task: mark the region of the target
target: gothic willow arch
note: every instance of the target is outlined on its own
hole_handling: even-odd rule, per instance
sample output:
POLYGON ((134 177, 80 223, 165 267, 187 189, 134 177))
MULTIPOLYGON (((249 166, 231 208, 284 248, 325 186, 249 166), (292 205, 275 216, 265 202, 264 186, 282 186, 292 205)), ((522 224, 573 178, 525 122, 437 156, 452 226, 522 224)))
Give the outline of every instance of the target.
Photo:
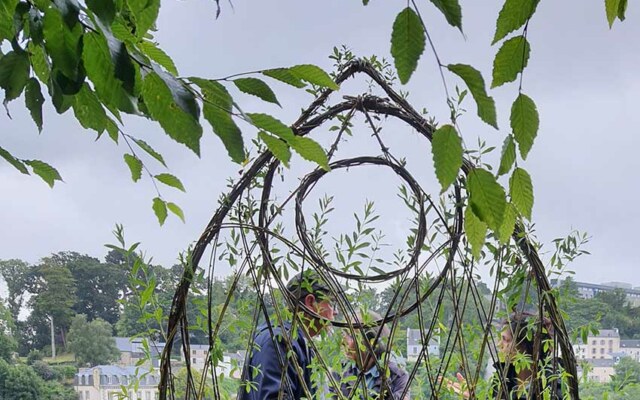
MULTIPOLYGON (((331 172, 318 168, 308 173, 293 192, 284 201, 276 202, 272 192, 276 172, 281 162, 266 150, 259 154, 228 192, 195 245, 173 299, 167 333, 167 342, 161 365, 160 399, 172 398, 172 373, 170 359, 174 339, 179 336, 184 354, 190 354, 186 300, 193 278, 203 262, 206 250, 211 247, 212 255, 209 265, 209 277, 211 281, 218 259, 216 253, 222 233, 233 229, 238 230, 243 256, 239 261, 234 283, 247 274, 257 295, 253 321, 267 316, 270 306, 273 324, 284 318, 285 309, 279 302, 298 308, 288 297, 278 297, 277 292, 283 290, 287 280, 279 272, 271 250, 275 243, 286 248, 289 255, 302 268, 314 268, 327 280, 335 292, 341 314, 353 317, 357 311, 342 290, 344 281, 376 283, 400 280, 389 309, 376 324, 386 323, 393 331, 401 317, 417 313, 423 342, 427 344, 437 328, 435 316, 442 305, 445 294, 453 303, 453 317, 446 329, 446 342, 440 362, 435 364, 428 360, 424 347, 409 377, 415 379, 419 366, 426 368, 432 396, 436 399, 444 389, 436 378, 456 367, 450 364, 452 353, 461 352, 460 362, 466 371, 472 397, 480 376, 480 367, 489 357, 496 360, 494 319, 499 285, 512 274, 525 278, 521 285, 511 284, 519 292, 536 292, 537 310, 547 315, 553 325, 554 349, 562 354, 570 398, 578 399, 576 363, 569 337, 540 257, 521 224, 517 223, 509 245, 498 248, 494 253, 496 283, 488 308, 481 301, 474 275, 474 260, 469 254, 466 235, 463 229, 466 204, 465 179, 474 172, 474 162, 464 159, 461 174, 445 197, 446 201, 438 205, 439 187, 434 197, 430 195, 386 146, 384 139, 373 123, 372 117, 379 116, 397 119, 412 127, 429 142, 433 140, 434 127, 385 81, 382 75, 367 61, 355 60, 344 65, 334 81, 339 84, 357 76, 367 75, 385 92, 386 98, 368 94, 352 97, 345 95, 340 103, 328 105, 332 90, 326 89, 304 110, 291 128, 296 136, 306 136, 339 116, 341 125, 328 152, 331 172), (409 261, 400 268, 370 276, 335 268, 327 263, 310 236, 303 210, 304 200, 315 184, 327 174, 346 168, 355 168, 364 165, 387 169, 404 182, 414 203, 417 226, 409 261), (337 159, 339 143, 352 118, 356 114, 363 114, 367 130, 380 146, 380 154, 337 159), (476 368, 472 368, 464 352, 466 333, 463 328, 462 314, 472 311, 482 329, 480 355, 476 368), (286 206, 293 207, 297 240, 288 240, 274 227, 286 206), (423 250, 428 224, 440 226, 439 234, 428 251, 423 250), (425 300, 436 302, 435 314, 430 319, 424 315, 425 300), (242 202, 252 200, 251 191, 259 193, 251 211, 242 202), (437 258, 445 263, 438 273, 431 267, 437 258), (421 285, 421 279, 428 274, 433 274, 427 285, 421 285)), ((224 315, 224 311, 216 317, 210 309, 208 319, 210 346, 214 350, 224 315)), ((213 380, 217 399, 219 395, 214 364, 209 359, 208 378, 213 380)), ((194 398, 199 389, 188 371, 189 381, 187 397, 194 398)), ((334 323, 336 328, 359 329, 358 325, 339 321, 334 323)), ((320 369, 327 368, 327 363, 319 356, 320 369)))

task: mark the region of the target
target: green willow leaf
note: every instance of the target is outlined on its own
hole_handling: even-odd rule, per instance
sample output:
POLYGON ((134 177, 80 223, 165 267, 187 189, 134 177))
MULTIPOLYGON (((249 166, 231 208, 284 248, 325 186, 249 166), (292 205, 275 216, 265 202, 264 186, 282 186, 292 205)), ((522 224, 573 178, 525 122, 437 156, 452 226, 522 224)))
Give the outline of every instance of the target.
POLYGON ((248 113, 246 114, 250 119, 252 124, 258 128, 265 131, 272 133, 284 140, 288 142, 294 137, 294 134, 290 127, 289 127, 277 119, 267 114, 257 113, 248 113))
POLYGON ((270 102, 276 104, 280 106, 275 94, 267 84, 261 80, 256 78, 240 78, 233 81, 237 88, 244 93, 255 96, 265 101, 270 102))
POLYGON ((134 137, 133 141, 143 150, 148 154, 158 161, 165 167, 167 167, 167 166, 162 155, 156 151, 148 144, 144 141, 140 139, 135 139, 134 137))
POLYGON ((191 114, 184 112, 182 108, 176 104, 172 92, 160 76, 154 72, 150 72, 145 78, 143 82, 142 91, 144 101, 152 117, 157 120, 168 135, 173 139, 186 146, 199 156, 200 153, 200 141, 202 134, 202 128, 197 120, 191 114))
POLYGON ((298 65, 288 68, 289 72, 297 78, 315 85, 335 90, 339 90, 339 86, 334 82, 330 75, 320 68, 314 65, 308 64, 301 65, 298 65))
POLYGON ((176 188, 184 192, 185 192, 185 189, 183 185, 179 179, 173 175, 168 173, 164 173, 156 175, 155 174, 155 179, 168 186, 176 188))
POLYGON ((471 171, 468 176, 467 189, 469 192, 469 203, 476 215, 484 222, 485 222, 492 231, 497 232, 502 224, 503 219, 506 206, 506 195, 503 187, 499 184, 491 173, 483 169, 477 168, 471 171))
POLYGON ((160 225, 162 226, 164 223, 167 217, 167 206, 165 202, 163 200, 158 197, 157 197, 153 199, 152 208, 157 218, 160 225))
POLYGON ((11 51, 0 58, 0 87, 4 89, 5 93, 5 103, 15 99, 20 96, 29 78, 30 64, 29 59, 26 53, 21 51, 19 52, 11 51))
POLYGON ((487 225, 478 218, 474 213, 471 207, 467 207, 465 210, 464 219, 464 228, 467 238, 467 240, 471 246, 472 255, 477 261, 480 257, 483 245, 484 245, 487 233, 487 225))
POLYGON ((462 11, 458 0, 431 0, 432 3, 442 12, 445 17, 447 21, 451 26, 456 27, 462 32, 462 11))
POLYGON ((279 138, 270 135, 262 131, 258 133, 259 138, 264 142, 271 153, 288 168, 290 161, 291 157, 291 153, 288 145, 284 141, 279 138))
POLYGON ((56 169, 50 165, 42 161, 38 160, 24 160, 24 163, 30 166, 35 174, 40 176, 52 189, 56 181, 63 181, 60 175, 56 169))
POLYGON ((52 7, 47 9, 44 14, 43 25, 43 31, 45 39, 45 47, 52 61, 52 65, 54 69, 58 69, 68 78, 74 80, 78 77, 81 54, 81 41, 83 30, 80 24, 75 24, 71 29, 65 22, 62 15, 57 8, 52 7))
POLYGON ((138 43, 138 48, 152 60, 159 64, 161 66, 174 75, 178 75, 178 72, 174 62, 163 50, 158 47, 155 43, 144 40, 138 43))
POLYGON ((620 21, 624 21, 626 17, 626 13, 628 2, 628 0, 620 0, 618 11, 618 18, 620 21))
POLYGON ((17 159, 7 151, 1 147, 0 148, 0 156, 17 169, 22 173, 28 175, 29 175, 29 171, 28 170, 23 162, 17 159))
POLYGON ((217 82, 198 78, 188 78, 194 83, 199 86, 203 93, 205 100, 203 104, 203 115, 212 127, 213 131, 221 140, 232 160, 237 163, 242 163, 246 157, 242 135, 240 130, 233 120, 231 114, 234 101, 224 86, 217 82))
POLYGON ((501 157, 500 164, 498 171, 498 176, 503 175, 509 172, 515 161, 516 157, 516 151, 514 139, 512 135, 508 135, 505 139, 503 145, 501 157))
POLYGON ((496 31, 492 43, 493 45, 510 33, 522 27, 534 14, 540 0, 506 0, 499 14, 496 24, 496 31))
POLYGON ((397 15, 393 25, 391 41, 391 53, 393 57, 400 82, 406 84, 417 67, 418 61, 424 50, 425 44, 425 34, 419 17, 409 6, 397 15))
POLYGON ((532 210, 534 201, 533 187, 530 175, 523 168, 515 168, 509 182, 511 200, 516 209, 524 216, 531 221, 532 210))
POLYGON ((5 39, 11 40, 15 36, 14 25, 14 13, 19 1, 17 0, 4 0, 0 2, 0 43, 5 39))
POLYGON ((609 24, 610 29, 611 28, 618 14, 620 6, 620 0, 605 0, 605 8, 607 20, 609 24))
POLYGON ((530 53, 530 45, 524 36, 517 36, 504 42, 495 57, 493 65, 493 79, 491 87, 494 88, 515 80, 518 74, 522 72, 527 65, 530 53))
POLYGON ((442 187, 442 193, 456 180, 458 173, 463 161, 463 154, 462 141, 455 128, 450 125, 444 125, 437 130, 433 135, 432 146, 432 151, 435 170, 436 175, 442 187))
POLYGON ((141 160, 134 156, 129 154, 124 154, 124 160, 129 168, 131 173, 131 177, 134 182, 136 182, 141 179, 143 166, 141 160))
POLYGON ((27 83, 25 89, 25 104, 29 111, 33 120, 37 126, 40 133, 42 130, 43 125, 42 106, 45 100, 41 92, 41 88, 38 80, 34 78, 30 78, 27 83))
POLYGON ((287 68, 278 68, 277 69, 273 69, 262 71, 262 74, 266 76, 277 80, 290 85, 297 88, 303 88, 307 85, 303 81, 290 72, 287 68))
POLYGON ((314 162, 327 171, 330 169, 326 152, 321 145, 309 138, 297 136, 295 136, 288 141, 291 148, 303 158, 309 161, 314 162))
POLYGON ((510 203, 508 203, 505 212, 503 222, 500 228, 497 236, 500 243, 505 244, 509 241, 514 231, 516 220, 517 215, 514 206, 510 203))
POLYGON ((487 95, 484 79, 479 71, 469 65, 461 64, 451 64, 447 66, 448 70, 455 74, 463 80, 469 89, 477 105, 477 115, 481 120, 495 128, 498 129, 497 121, 496 108, 493 98, 487 95))
POLYGON ((184 224, 185 220, 185 219, 183 210, 176 204, 171 202, 167 202, 166 205, 169 211, 170 211, 181 219, 184 224))
POLYGON ((521 93, 514 102, 511 109, 510 124, 519 147, 521 155, 525 160, 532 147, 539 128, 539 115, 534 101, 526 95, 521 93))

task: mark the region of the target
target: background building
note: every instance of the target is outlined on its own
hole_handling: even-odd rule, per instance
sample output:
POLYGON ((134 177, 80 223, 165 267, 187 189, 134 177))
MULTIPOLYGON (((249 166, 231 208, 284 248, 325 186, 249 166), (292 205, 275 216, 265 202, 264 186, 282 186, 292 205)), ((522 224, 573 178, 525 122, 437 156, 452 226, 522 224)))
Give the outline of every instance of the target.
MULTIPOLYGON (((407 361, 416 361, 423 347, 423 343, 421 333, 419 329, 415 329, 407 328, 407 361)), ((432 356, 439 357, 439 335, 433 334, 431 338, 426 351, 428 356, 432 356)))
POLYGON ((137 390, 128 390, 129 400, 156 400, 158 397, 158 391, 157 386, 159 381, 157 375, 149 373, 149 371, 131 366, 102 365, 90 368, 82 369, 77 373, 74 379, 74 388, 78 394, 78 400, 114 400, 119 399, 118 394, 123 395, 122 385, 127 386, 135 382, 136 376, 139 376, 137 390))

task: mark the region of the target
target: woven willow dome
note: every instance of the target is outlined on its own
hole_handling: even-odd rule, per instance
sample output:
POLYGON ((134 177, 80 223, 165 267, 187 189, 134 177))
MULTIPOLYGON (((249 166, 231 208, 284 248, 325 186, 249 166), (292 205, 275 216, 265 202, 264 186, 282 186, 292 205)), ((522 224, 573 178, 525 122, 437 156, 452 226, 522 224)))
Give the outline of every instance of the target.
MULTIPOLYGON (((435 358, 424 345, 414 363, 407 364, 411 388, 434 398, 447 398, 449 390, 439 377, 455 377, 456 372, 462 372, 466 378, 470 398, 477 398, 486 382, 484 368, 498 360, 496 321, 513 310, 506 310, 505 298, 515 299, 516 307, 531 309, 542 316, 533 331, 548 330, 553 343, 542 343, 563 359, 563 368, 557 372, 571 398, 578 399, 575 356, 543 264, 520 222, 505 245, 490 237, 481 261, 486 269, 491 269, 495 284, 488 293, 479 289, 478 264, 472 256, 464 228, 466 203, 465 178, 474 172, 474 162, 465 158, 458 181, 442 195, 439 187, 424 187, 398 155, 394 155, 377 124, 393 120, 408 125, 423 138, 425 153, 428 158, 434 127, 385 81, 381 73, 368 62, 357 60, 344 65, 335 79, 338 84, 365 75, 384 92, 384 98, 370 94, 354 97, 345 96, 334 105, 329 100, 338 96, 330 90, 323 91, 291 127, 295 135, 304 137, 317 133, 332 135, 329 149, 330 171, 315 166, 301 175, 283 198, 279 197, 282 178, 294 173, 266 150, 259 154, 230 187, 194 248, 173 301, 167 333, 168 338, 161 368, 161 399, 172 398, 172 372, 169 358, 174 338, 179 337, 184 354, 190 354, 188 329, 193 322, 186 319, 186 299, 194 276, 202 267, 211 281, 215 272, 228 265, 224 254, 231 234, 236 253, 235 282, 248 282, 256 296, 250 316, 250 327, 266 321, 272 326, 278 325, 300 306, 284 293, 288 277, 302 269, 315 269, 332 289, 341 316, 332 323, 332 336, 341 331, 350 331, 354 334, 365 326, 357 317, 362 311, 357 299, 359 291, 366 287, 395 288, 394 295, 387 302, 379 320, 367 322, 366 327, 386 325, 393 334, 385 339, 389 348, 398 347, 405 339, 397 334, 401 318, 413 318, 417 323, 422 344, 438 341, 440 352, 435 358), (331 240, 305 212, 306 199, 317 198, 313 188, 331 175, 359 168, 376 168, 397 180, 389 184, 389 190, 396 191, 398 181, 414 222, 403 260, 385 268, 367 269, 347 268, 329 260, 326 242, 331 240), (347 134, 369 136, 378 147, 375 153, 340 159, 347 134), (357 115, 363 126, 355 125, 357 115)), ((309 340, 316 351, 316 374, 326 387, 340 385, 329 371, 335 369, 335 353, 323 348, 322 341, 309 340)), ((224 310, 209 313, 209 336, 212 352, 219 352, 217 339, 223 326, 237 316, 226 315, 224 310)), ((221 398, 218 365, 210 360, 205 372, 208 380, 212 380, 216 398, 221 398)), ((187 398, 197 398, 201 386, 193 379, 187 391, 187 398)), ((252 349, 253 331, 246 332, 248 352, 252 349)), ((379 213, 389 215, 397 211, 382 209, 379 213)), ((370 185, 387 185, 382 180, 370 185)), ((539 360, 533 360, 534 372, 539 360)))

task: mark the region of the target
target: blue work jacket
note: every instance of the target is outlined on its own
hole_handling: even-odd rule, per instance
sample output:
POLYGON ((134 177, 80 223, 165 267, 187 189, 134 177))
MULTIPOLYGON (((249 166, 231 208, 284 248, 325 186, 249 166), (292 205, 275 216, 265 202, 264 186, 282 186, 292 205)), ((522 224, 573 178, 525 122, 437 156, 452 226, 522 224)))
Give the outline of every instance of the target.
POLYGON ((295 400, 308 398, 307 393, 304 388, 303 382, 311 393, 315 393, 311 384, 311 372, 309 366, 313 355, 304 336, 302 329, 298 327, 296 336, 290 338, 291 348, 287 347, 285 338, 291 334, 291 323, 286 322, 282 327, 273 326, 273 338, 266 324, 261 325, 257 330, 254 349, 247 358, 243 372, 238 400, 274 400, 279 398, 279 391, 283 391, 283 400, 295 400), (303 373, 301 382, 298 366, 303 373), (282 371, 286 365, 286 372, 283 377, 282 371))

